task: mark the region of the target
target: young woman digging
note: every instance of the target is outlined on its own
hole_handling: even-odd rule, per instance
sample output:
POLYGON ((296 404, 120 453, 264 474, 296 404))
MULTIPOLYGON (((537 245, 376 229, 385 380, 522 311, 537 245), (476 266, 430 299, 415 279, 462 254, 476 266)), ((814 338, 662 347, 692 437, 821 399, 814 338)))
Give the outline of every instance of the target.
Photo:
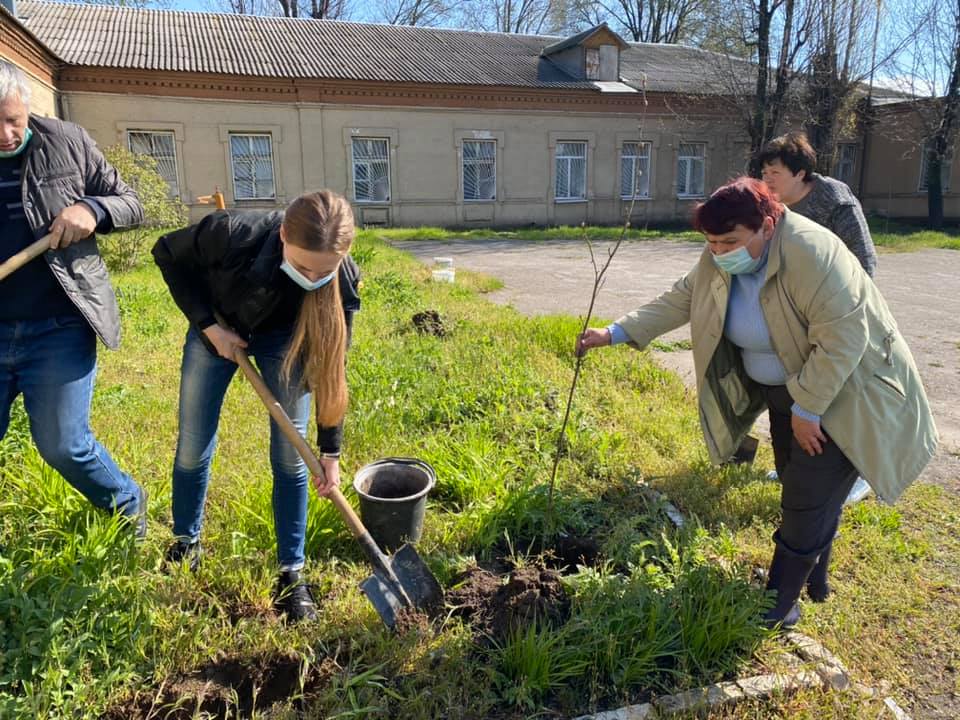
MULTIPOLYGON (((306 431, 312 396, 315 400, 320 454, 326 477, 312 479, 321 496, 339 484, 339 458, 343 419, 347 404, 345 357, 350 338, 353 314, 359 307, 357 266, 348 255, 355 234, 351 205, 341 196, 326 190, 298 196, 283 212, 216 211, 198 223, 159 238, 152 252, 174 299, 190 323, 183 351, 179 407, 179 433, 173 471, 172 502, 174 542, 166 553, 167 562, 187 562, 195 572, 201 560, 200 538, 206 493, 224 394, 237 368, 235 354, 239 348, 252 355, 268 387, 302 434, 306 431)), ((307 468, 272 420, 270 424, 270 459, 273 475, 273 507, 279 569, 274 606, 291 621, 316 618, 313 596, 299 576, 304 564, 308 479, 307 468)))

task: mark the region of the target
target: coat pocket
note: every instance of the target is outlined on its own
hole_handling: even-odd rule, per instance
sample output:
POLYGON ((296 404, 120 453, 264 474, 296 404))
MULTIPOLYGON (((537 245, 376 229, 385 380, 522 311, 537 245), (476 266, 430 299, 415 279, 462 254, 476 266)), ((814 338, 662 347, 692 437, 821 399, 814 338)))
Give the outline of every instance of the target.
POLYGON ((725 394, 735 415, 740 415, 746 411, 749 405, 749 395, 741 380, 737 369, 733 369, 719 379, 720 386, 725 394))
POLYGON ((892 373, 884 373, 882 368, 874 372, 873 378, 877 385, 887 393, 893 396, 900 401, 906 400, 906 391, 898 378, 892 373))

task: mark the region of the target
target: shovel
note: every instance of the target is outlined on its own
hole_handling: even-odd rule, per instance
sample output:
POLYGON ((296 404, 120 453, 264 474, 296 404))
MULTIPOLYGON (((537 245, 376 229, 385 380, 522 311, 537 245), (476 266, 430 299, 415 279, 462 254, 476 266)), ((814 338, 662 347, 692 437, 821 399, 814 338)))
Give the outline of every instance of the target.
MULTIPOLYGON (((338 488, 333 488, 328 496, 341 514, 355 538, 365 551, 373 567, 374 573, 360 583, 360 588, 367 596, 388 628, 395 629, 399 612, 405 609, 425 609, 438 604, 442 598, 442 591, 438 582, 412 546, 405 544, 392 557, 384 554, 370 535, 353 509, 338 488)), ((274 397, 244 351, 238 349, 235 354, 236 361, 268 409, 271 416, 300 455, 313 475, 321 477, 325 474, 318 459, 281 406, 274 397)))
POLYGON ((50 249, 50 241, 51 235, 47 235, 42 238, 37 240, 27 247, 9 258, 0 265, 0 280, 4 279, 18 269, 30 261, 43 254, 46 250, 50 249))

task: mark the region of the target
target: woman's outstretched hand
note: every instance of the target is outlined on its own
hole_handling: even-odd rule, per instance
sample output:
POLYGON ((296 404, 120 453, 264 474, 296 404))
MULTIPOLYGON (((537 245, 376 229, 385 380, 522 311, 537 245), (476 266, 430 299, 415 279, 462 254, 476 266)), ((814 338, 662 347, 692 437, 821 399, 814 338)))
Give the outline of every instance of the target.
POLYGON ((578 357, 583 356, 589 349, 611 345, 611 340, 610 331, 606 328, 588 328, 578 337, 575 349, 575 353, 578 357))

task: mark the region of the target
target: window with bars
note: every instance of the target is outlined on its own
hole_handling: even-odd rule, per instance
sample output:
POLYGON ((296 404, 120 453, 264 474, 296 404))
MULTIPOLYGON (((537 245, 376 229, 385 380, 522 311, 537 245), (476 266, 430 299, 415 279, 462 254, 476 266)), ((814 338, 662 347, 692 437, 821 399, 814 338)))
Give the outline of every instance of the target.
POLYGON ((496 196, 496 141, 480 141, 464 140, 462 144, 462 163, 463 199, 475 201, 494 200, 496 196))
POLYGON ((129 151, 135 154, 147 155, 155 160, 157 171, 167 184, 169 188, 170 198, 179 197, 179 186, 174 133, 170 131, 131 131, 127 133, 129 151))
POLYGON ((833 174, 834 178, 848 185, 852 185, 856 158, 857 145, 853 143, 840 143, 837 149, 837 157, 833 174))
MULTIPOLYGON (((922 146, 921 153, 920 171, 918 187, 919 192, 928 192, 928 157, 929 141, 922 146)), ((948 154, 942 161, 941 170, 941 187, 943 192, 948 192, 950 188, 952 158, 952 154, 948 154)))
POLYGON ((272 199, 276 197, 272 151, 272 138, 270 134, 229 134, 234 191, 234 199, 241 200, 272 199))
POLYGON ((390 202, 389 156, 389 140, 385 138, 352 138, 352 159, 355 200, 359 202, 390 202))
POLYGON ((621 199, 646 198, 650 197, 650 166, 651 146, 650 142, 625 142, 622 147, 621 158, 621 199))
POLYGON ((680 143, 678 154, 677 181, 677 197, 702 197, 704 193, 705 179, 705 155, 706 145, 702 143, 680 143))
POLYGON ((586 156, 587 142, 558 142, 556 146, 555 167, 555 200, 560 201, 586 200, 586 156))

